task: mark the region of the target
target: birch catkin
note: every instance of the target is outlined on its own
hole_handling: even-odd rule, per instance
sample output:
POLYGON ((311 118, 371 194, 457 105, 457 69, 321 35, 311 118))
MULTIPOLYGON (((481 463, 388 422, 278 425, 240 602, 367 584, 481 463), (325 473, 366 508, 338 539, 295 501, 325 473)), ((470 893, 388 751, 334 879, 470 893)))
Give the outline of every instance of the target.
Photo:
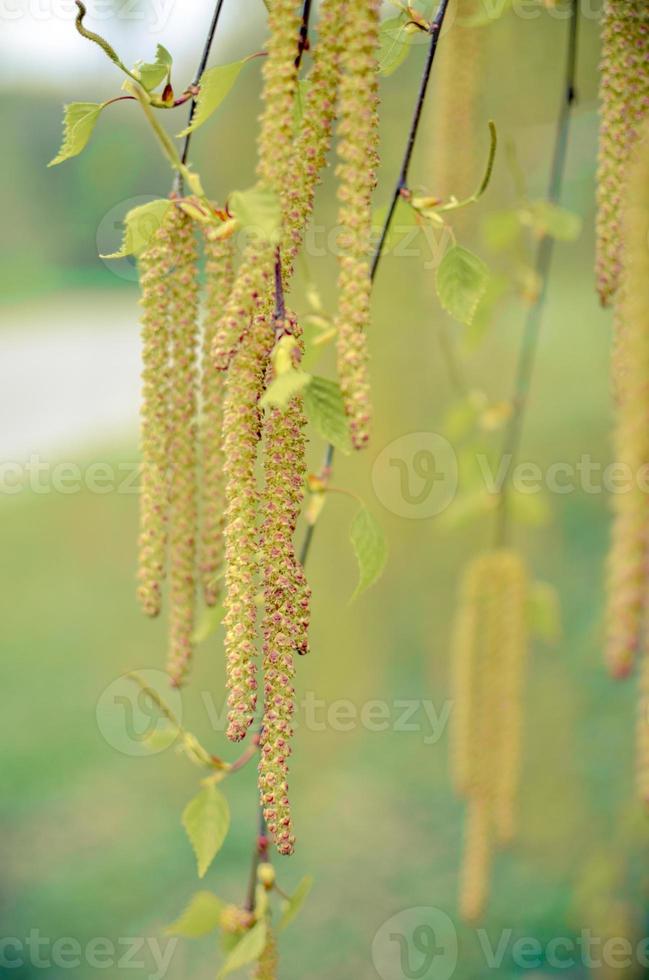
POLYGON ((607 305, 614 297, 619 285, 623 264, 623 248, 621 222, 629 160, 643 122, 649 113, 649 11, 644 0, 606 0, 602 21, 602 42, 600 100, 600 135, 597 200, 598 204, 596 266, 598 291, 603 304, 607 305))
POLYGON ((483 83, 482 66, 485 37, 478 27, 470 26, 471 15, 478 12, 475 0, 457 0, 454 21, 445 33, 440 43, 435 65, 435 89, 438 94, 435 101, 435 120, 431 132, 431 157, 432 189, 436 197, 444 199, 454 196, 461 199, 472 193, 479 176, 475 166, 479 155, 476 137, 479 98, 483 83))
POLYGON ((524 665, 527 648, 526 622, 527 578, 522 560, 513 551, 502 549, 478 557, 471 562, 464 576, 455 626, 454 669, 453 763, 455 786, 468 801, 466 840, 461 877, 460 908, 463 917, 473 920, 481 916, 488 894, 489 872, 494 844, 507 844, 514 836, 516 825, 516 803, 522 734, 522 708, 524 665))
MULTIPOLYGON (((263 498, 262 549, 265 612, 263 655, 264 677, 264 712, 259 770, 259 786, 266 823, 280 853, 291 854, 295 845, 288 793, 288 761, 293 730, 294 700, 294 652, 306 653, 310 594, 303 571, 295 552, 294 535, 304 491, 305 461, 304 413, 301 393, 293 396, 285 410, 272 408, 264 420, 265 462, 265 485, 263 498)), ((277 333, 298 339, 297 323, 293 317, 288 317, 277 333)))
POLYGON ((649 255, 647 249, 649 225, 649 144, 645 137, 640 146, 637 165, 631 170, 624 223, 625 239, 625 269, 617 313, 624 329, 624 389, 618 404, 614 437, 615 460, 626 465, 632 478, 625 492, 612 495, 613 523, 607 582, 607 631, 606 659, 613 676, 625 676, 630 671, 639 648, 647 597, 647 542, 649 530, 649 502, 642 483, 649 470, 649 430, 647 423, 649 408, 649 304, 646 297, 646 285, 649 280, 649 255))
POLYGON ((231 289, 233 278, 233 253, 232 238, 218 238, 209 227, 204 234, 207 287, 203 327, 201 444, 203 465, 202 482, 202 515, 200 571, 202 578, 205 601, 208 606, 215 606, 221 593, 220 577, 223 573, 224 557, 224 512, 225 508, 224 459, 222 439, 225 380, 223 374, 215 368, 211 354, 218 322, 231 289))
MULTIPOLYGON (((258 143, 258 159, 257 172, 260 179, 278 194, 284 212, 291 164, 292 138, 294 103, 297 81, 296 57, 298 48, 298 31, 300 20, 296 3, 292 0, 274 0, 269 9, 269 33, 263 70, 264 84, 262 97, 264 106, 258 143)), ((251 316, 256 313, 272 289, 276 249, 274 243, 253 239, 245 249, 230 296, 213 341, 213 354, 217 368, 226 370, 249 325, 251 316)))
POLYGON ((313 56, 313 66, 308 78, 308 87, 299 131, 295 141, 292 163, 293 167, 292 179, 286 182, 286 230, 282 257, 284 275, 289 272, 302 242, 305 226, 312 212, 316 186, 330 148, 339 82, 339 66, 342 30, 347 9, 347 0, 325 0, 321 7, 318 29, 318 40, 313 56))
POLYGON ((371 283, 369 258, 371 239, 371 198, 376 179, 378 132, 378 76, 376 58, 378 42, 379 0, 349 0, 342 38, 338 157, 341 248, 338 283, 339 301, 337 320, 337 363, 342 393, 353 445, 359 450, 368 443, 371 414, 367 340, 366 330, 369 324, 371 283))
POLYGON ((267 317, 257 316, 231 364, 226 383, 227 392, 223 424, 223 446, 225 457, 226 498, 227 502, 225 536, 226 566, 225 618, 226 684, 229 691, 228 738, 237 742, 244 737, 254 718, 257 700, 256 659, 257 583, 258 559, 257 513, 259 497, 255 469, 261 422, 259 402, 269 355, 273 341, 272 328, 267 317))
POLYGON ((138 597, 145 613, 150 616, 158 616, 161 606, 161 594, 166 562, 168 507, 167 455, 169 446, 169 316, 170 294, 168 279, 172 263, 170 227, 173 223, 173 215, 169 214, 155 234, 151 243, 140 259, 142 362, 141 447, 142 462, 141 467, 138 597))
POLYGON ((172 683, 177 686, 181 683, 192 655, 196 594, 197 527, 198 511, 197 435, 198 345, 198 287, 197 246, 192 220, 178 208, 174 208, 174 224, 171 230, 175 263, 170 276, 171 303, 170 307, 171 337, 170 414, 169 462, 170 466, 170 533, 169 552, 170 574, 170 635, 169 672, 172 683))

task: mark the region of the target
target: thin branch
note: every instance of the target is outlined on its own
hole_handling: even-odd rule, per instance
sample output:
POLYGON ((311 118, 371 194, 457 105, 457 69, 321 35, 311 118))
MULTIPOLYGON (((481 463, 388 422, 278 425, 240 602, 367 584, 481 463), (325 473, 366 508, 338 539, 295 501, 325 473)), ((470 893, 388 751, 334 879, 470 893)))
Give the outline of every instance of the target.
MULTIPOLYGON (((371 265, 370 278, 374 282, 399 199, 406 188, 411 161, 421 121, 422 114, 439 39, 450 0, 441 0, 436 14, 428 29, 430 39, 418 95, 407 139, 406 147, 398 177, 371 265)), ((315 530, 315 524, 311 524, 306 530, 300 554, 300 561, 304 565, 308 558, 315 530)), ((334 448, 331 444, 326 447, 323 471, 328 472, 331 468, 334 456, 334 448)))
POLYGON ((309 24, 312 5, 312 0, 304 0, 298 42, 298 51, 295 63, 296 68, 299 70, 301 63, 304 52, 309 48, 309 24))
MULTIPOLYGON (((534 367, 547 291, 547 285, 554 247, 554 239, 545 234, 538 247, 535 268, 540 284, 539 296, 527 315, 517 366, 512 403, 513 409, 503 440, 502 459, 507 461, 506 473, 510 473, 520 445, 524 415, 527 405, 532 374, 534 367)), ((576 79, 579 13, 578 0, 572 0, 565 74, 564 95, 557 123, 554 150, 548 188, 548 197, 551 202, 557 203, 560 197, 565 170, 566 155, 572 110, 576 97, 576 79)), ((509 514, 507 476, 501 488, 496 518, 495 547, 502 547, 507 540, 509 514)))
MULTIPOLYGON (((213 15, 193 84, 194 87, 198 85, 207 65, 211 49, 221 13, 225 0, 217 0, 213 15)), ((187 164, 192 133, 188 132, 185 137, 183 147, 180 155, 183 165, 187 164)), ((190 107, 187 126, 191 126, 197 106, 197 98, 193 97, 190 107)), ((177 175, 174 188, 176 193, 181 194, 183 189, 182 176, 177 175)))

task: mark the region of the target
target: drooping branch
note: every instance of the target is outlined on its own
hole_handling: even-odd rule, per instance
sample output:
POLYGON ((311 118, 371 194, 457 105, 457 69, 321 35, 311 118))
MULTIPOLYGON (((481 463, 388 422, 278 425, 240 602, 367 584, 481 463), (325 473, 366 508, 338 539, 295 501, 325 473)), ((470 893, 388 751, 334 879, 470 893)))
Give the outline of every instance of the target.
MULTIPOLYGON (((519 449, 524 416, 527 405, 531 380, 534 368, 547 292, 547 284, 554 248, 554 239, 546 234, 539 243, 535 266, 536 275, 540 284, 539 293, 527 316, 517 364, 512 403, 513 410, 506 429, 502 449, 502 459, 507 462, 506 474, 510 474, 519 449)), ((571 12, 565 72, 564 94, 557 122, 554 148, 548 188, 548 198, 553 204, 560 200, 563 181, 572 109, 576 99, 576 78, 579 16, 577 0, 571 0, 571 12)), ((508 482, 506 476, 501 489, 496 516, 495 547, 502 547, 507 541, 509 513, 508 500, 508 482)))

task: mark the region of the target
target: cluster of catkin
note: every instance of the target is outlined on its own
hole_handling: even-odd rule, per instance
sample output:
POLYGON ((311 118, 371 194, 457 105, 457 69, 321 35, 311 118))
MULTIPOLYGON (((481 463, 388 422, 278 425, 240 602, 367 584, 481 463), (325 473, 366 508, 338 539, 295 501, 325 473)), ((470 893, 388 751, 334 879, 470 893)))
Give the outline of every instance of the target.
POLYGON ((284 407, 262 408, 262 394, 274 380, 277 346, 281 344, 298 367, 302 353, 301 330, 283 300, 313 207, 316 188, 331 144, 334 124, 339 117, 338 168, 342 252, 339 275, 338 356, 340 380, 354 444, 360 448, 368 442, 370 413, 365 332, 369 319, 370 271, 370 206, 377 162, 377 94, 378 0, 323 0, 301 116, 296 124, 299 64, 300 6, 293 0, 274 0, 269 6, 269 34, 263 68, 263 105, 258 142, 258 177, 261 184, 275 193, 281 209, 281 226, 276 238, 251 237, 235 267, 231 238, 224 237, 218 222, 202 226, 207 281, 202 336, 198 326, 198 255, 195 230, 180 201, 174 201, 141 260, 143 360, 142 467, 139 596, 148 615, 160 612, 163 580, 168 566, 170 618, 170 674, 173 685, 180 685, 191 658, 198 579, 208 606, 223 600, 229 739, 240 742, 248 733, 258 712, 258 645, 262 644, 263 708, 260 737, 259 788, 266 823, 280 853, 292 853, 294 840, 288 792, 288 765, 293 731, 295 655, 307 653, 310 592, 294 541, 305 482, 305 416, 300 392, 284 407))
POLYGON ((647 614, 649 607, 649 428, 649 298, 647 291, 649 280, 649 129, 645 129, 638 143, 629 171, 621 224, 624 247, 624 261, 618 299, 618 313, 624 328, 624 388, 618 401, 614 442, 616 462, 624 465, 630 479, 624 491, 613 495, 614 518, 608 564, 606 659, 611 673, 617 677, 627 676, 638 660, 639 684, 639 701, 637 725, 637 785, 640 798, 649 805, 649 646, 647 634, 647 614))
POLYGON ((526 616, 527 592, 527 574, 521 558, 512 550, 502 549, 483 554, 472 560, 464 574, 456 617, 453 654, 454 700, 452 739, 452 769, 456 792, 467 800, 467 817, 460 891, 460 910, 464 919, 474 921, 482 915, 488 896, 493 847, 507 845, 516 833, 516 808, 521 756, 524 675, 528 644, 526 616))

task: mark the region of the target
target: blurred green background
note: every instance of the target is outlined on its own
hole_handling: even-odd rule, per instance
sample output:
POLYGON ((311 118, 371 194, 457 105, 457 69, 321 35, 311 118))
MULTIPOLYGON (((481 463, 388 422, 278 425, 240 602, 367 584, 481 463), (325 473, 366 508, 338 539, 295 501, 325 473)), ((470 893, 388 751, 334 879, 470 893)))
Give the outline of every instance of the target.
MULTIPOLYGON (((508 398, 526 305, 514 297, 499 305, 479 344, 443 315, 435 298, 429 256, 420 240, 413 256, 386 256, 377 279, 371 340, 376 425, 371 449, 357 458, 337 457, 334 482, 361 495, 385 529, 392 554, 381 582, 351 606, 356 571, 347 533, 355 505, 333 494, 321 518, 308 572, 314 590, 312 654, 298 664, 298 695, 361 706, 376 699, 389 705, 391 724, 384 733, 333 722, 313 731, 300 712, 291 780, 298 837, 296 856, 277 862, 281 884, 289 892, 306 872, 315 875, 316 886, 300 918, 281 939, 282 978, 377 978, 371 943, 384 923, 402 910, 435 907, 451 915, 459 935, 457 977, 610 976, 586 965, 524 969, 507 952, 499 968, 488 968, 475 929, 458 923, 456 910, 464 806, 451 794, 447 726, 435 741, 421 706, 426 701, 441 714, 449 698, 449 635, 458 577, 466 560, 491 539, 489 516, 451 529, 442 518, 405 519, 388 507, 371 469, 381 451, 406 434, 443 432, 458 398, 444 351, 452 345, 469 389, 481 389, 495 405, 508 398), (408 731, 394 724, 404 700, 420 705, 408 731)), ((116 679, 131 668, 161 669, 165 658, 165 625, 143 619, 134 598, 137 499, 131 488, 103 493, 54 489, 45 474, 41 487, 2 493, 0 531, 4 705, 2 837, 2 936, 25 938, 35 928, 46 938, 151 937, 165 943, 162 931, 198 888, 193 857, 178 816, 196 788, 197 772, 171 752, 135 757, 115 715, 104 706, 116 679)), ((117 105, 103 116, 84 155, 51 171, 45 168, 58 147, 62 102, 106 98, 120 86, 119 76, 99 51, 76 37, 69 16, 43 15, 44 5, 23 4, 21 18, 3 15, 1 233, 3 462, 22 465, 29 457, 82 468, 101 461, 130 474, 137 460, 138 362, 137 287, 127 261, 115 267, 97 257, 117 245, 121 217, 138 198, 168 193, 168 170, 132 105, 117 105)), ((521 833, 511 852, 498 856, 486 925, 489 936, 575 937, 585 927, 605 936, 645 935, 646 834, 633 798, 634 684, 614 685, 601 662, 602 573, 609 522, 606 492, 548 494, 546 523, 517 525, 515 536, 535 576, 555 585, 562 605, 562 639, 533 645, 527 688, 521 833)), ((589 7, 583 14, 576 107, 562 203, 584 219, 578 243, 557 245, 521 456, 546 468, 557 460, 574 466, 585 453, 604 465, 610 460, 609 317, 598 309, 592 271, 599 13, 589 7)), ((530 3, 480 31, 484 53, 478 153, 487 155, 487 118, 496 120, 501 148, 489 193, 458 224, 459 239, 493 262, 480 234, 484 216, 517 203, 505 147, 513 144, 532 197, 543 196, 562 81, 566 23, 554 10, 530 3)), ((259 62, 252 62, 220 112, 194 139, 194 161, 215 200, 254 181, 254 137, 259 105, 259 62)), ((197 2, 173 9, 157 33, 145 20, 88 21, 133 57, 149 57, 158 40, 177 54, 179 82, 191 76, 211 7, 197 2)), ((232 831, 204 883, 230 902, 244 897, 255 824, 255 773, 251 768, 231 779, 232 831)), ((182 719, 215 752, 233 756, 213 721, 223 705, 222 635, 217 631, 198 650, 191 684, 182 694, 182 719)), ((407 64, 384 82, 382 167, 376 205, 386 203, 399 162, 426 48, 416 44, 407 64)), ((212 60, 231 61, 261 44, 264 7, 251 0, 228 14, 212 60)), ((219 957, 214 939, 178 942, 166 977, 214 977, 219 957)), ((429 169, 441 91, 434 75, 411 181, 433 193, 429 169)), ((308 256, 308 272, 331 311, 336 259, 308 256)), ((27 957, 22 968, 0 969, 0 975, 28 978, 44 972, 27 957)), ((320 221, 333 220, 331 176, 322 190, 320 221)), ((98 971, 84 964, 50 973, 90 978, 98 971)), ((303 313, 305 273, 301 266, 293 303, 303 313)), ((323 446, 313 436, 310 465, 316 470, 323 446)), ((480 436, 489 452, 500 443, 497 432, 480 436)), ((153 976, 151 957, 135 975, 153 976)), ((609 975, 642 975, 633 967, 609 975)))

